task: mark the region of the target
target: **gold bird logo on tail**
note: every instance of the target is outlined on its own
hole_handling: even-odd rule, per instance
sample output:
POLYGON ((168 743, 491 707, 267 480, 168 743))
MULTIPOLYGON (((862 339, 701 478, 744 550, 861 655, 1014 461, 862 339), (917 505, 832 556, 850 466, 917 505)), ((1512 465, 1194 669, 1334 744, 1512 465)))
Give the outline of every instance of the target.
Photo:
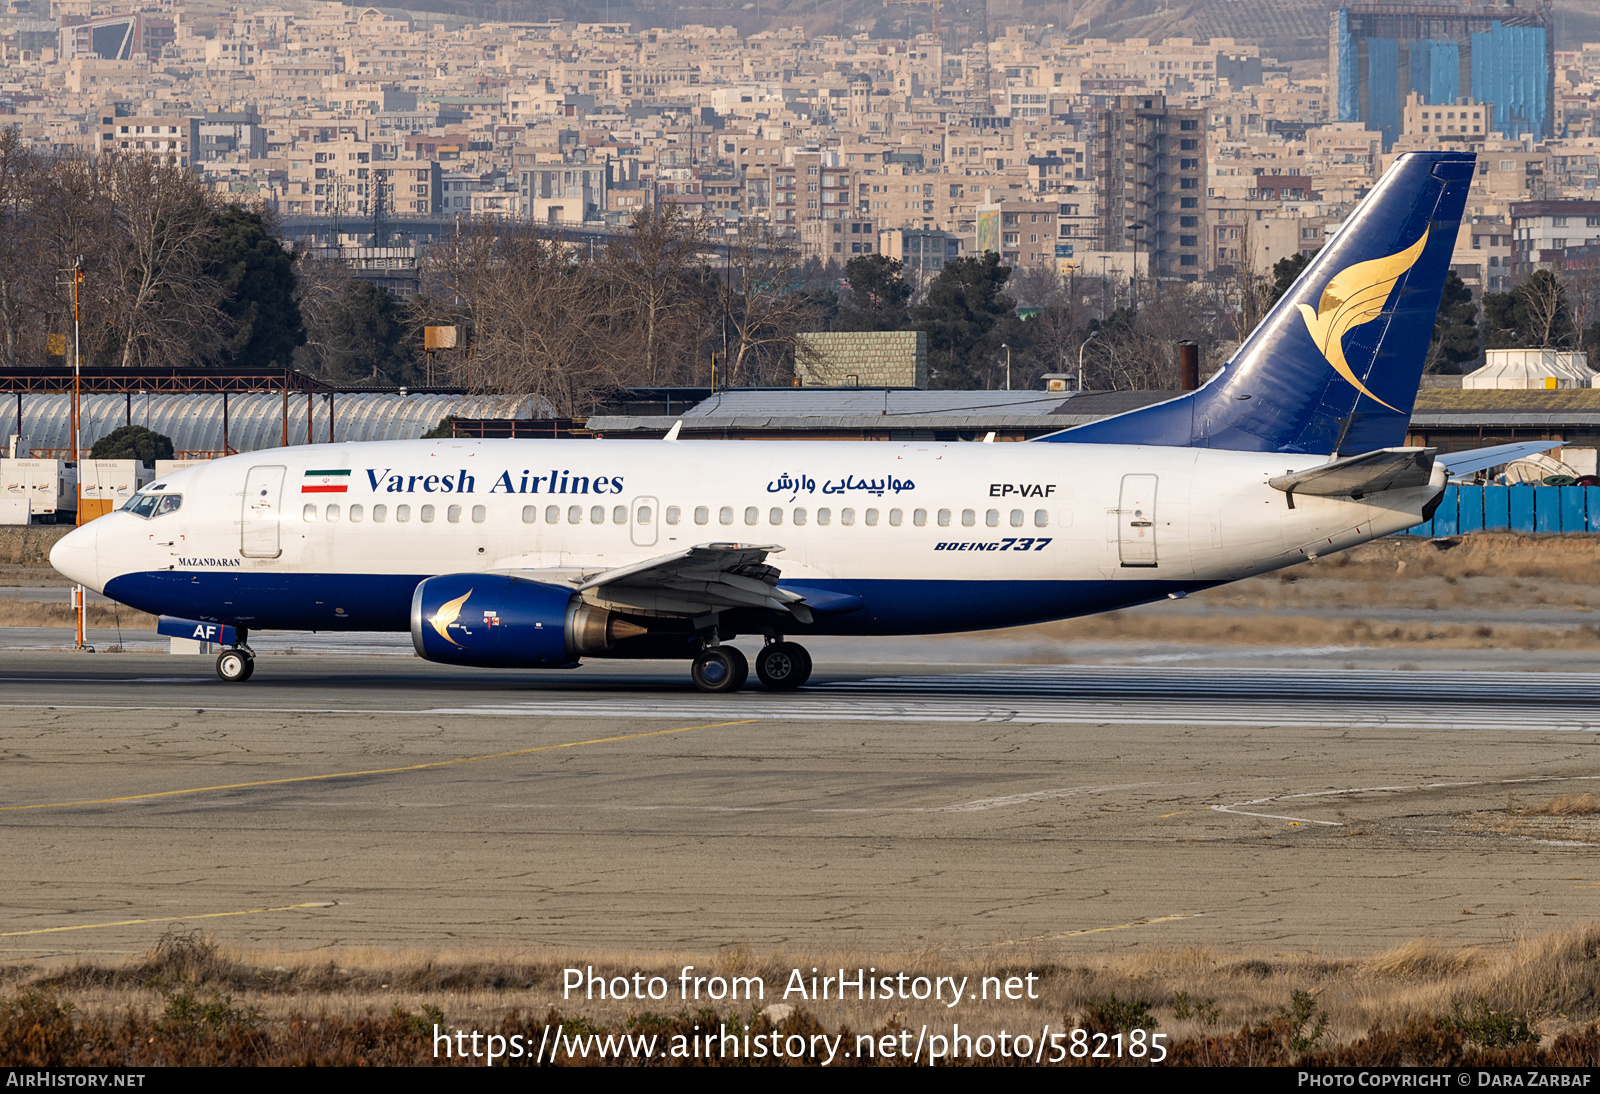
POLYGON ((1342 339, 1347 332, 1379 317, 1395 284, 1414 264, 1426 246, 1429 231, 1425 230, 1416 243, 1399 253, 1355 264, 1339 272, 1327 283, 1315 310, 1305 303, 1297 306, 1318 349, 1336 372, 1364 395, 1398 412, 1397 408, 1374 395, 1354 374, 1344 355, 1342 339))
POLYGON ((458 619, 462 607, 471 595, 473 590, 469 589, 467 593, 442 605, 429 622, 441 638, 457 646, 461 645, 448 635, 447 628, 458 619))

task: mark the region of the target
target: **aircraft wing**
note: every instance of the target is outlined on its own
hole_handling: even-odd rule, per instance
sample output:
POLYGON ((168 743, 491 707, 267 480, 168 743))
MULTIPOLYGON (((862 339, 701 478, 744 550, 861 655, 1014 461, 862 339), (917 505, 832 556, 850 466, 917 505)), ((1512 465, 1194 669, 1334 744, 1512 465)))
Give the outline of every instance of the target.
POLYGON ((1564 445, 1564 440, 1520 442, 1446 454, 1437 457, 1437 462, 1444 466, 1451 477, 1461 476, 1505 464, 1532 454, 1543 452, 1564 445))
POLYGON ((1426 485, 1430 481, 1436 450, 1429 448, 1389 448, 1334 460, 1318 466, 1272 478, 1268 484, 1292 496, 1296 493, 1329 497, 1349 496, 1356 498, 1385 490, 1426 485))
POLYGON ((733 608, 754 607, 789 613, 804 624, 812 620, 803 594, 778 588, 779 570, 764 563, 768 554, 783 550, 781 546, 728 543, 707 543, 638 563, 584 576, 577 589, 589 599, 615 609, 676 616, 699 616, 733 608))

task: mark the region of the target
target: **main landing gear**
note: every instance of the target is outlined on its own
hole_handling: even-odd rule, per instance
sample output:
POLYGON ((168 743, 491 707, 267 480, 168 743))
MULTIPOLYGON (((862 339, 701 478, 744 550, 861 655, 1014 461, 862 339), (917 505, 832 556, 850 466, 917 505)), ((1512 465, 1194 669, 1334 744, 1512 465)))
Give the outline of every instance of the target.
MULTIPOLYGON (((693 659, 690 676, 698 689, 711 693, 735 692, 747 682, 750 665, 742 652, 732 646, 716 645, 703 650, 693 659)), ((756 656, 755 668, 758 677, 766 687, 776 690, 788 690, 797 688, 806 682, 812 671, 812 658, 802 646, 792 642, 776 641, 767 644, 756 656)))
POLYGON ((241 683, 250 679, 254 670, 254 656, 248 648, 241 646, 224 650, 219 655, 216 662, 216 673, 224 682, 241 683))
POLYGON ((758 677, 765 686, 777 690, 788 690, 798 688, 808 680, 812 671, 812 659, 804 647, 792 642, 776 641, 765 645, 756 658, 756 670, 758 677))

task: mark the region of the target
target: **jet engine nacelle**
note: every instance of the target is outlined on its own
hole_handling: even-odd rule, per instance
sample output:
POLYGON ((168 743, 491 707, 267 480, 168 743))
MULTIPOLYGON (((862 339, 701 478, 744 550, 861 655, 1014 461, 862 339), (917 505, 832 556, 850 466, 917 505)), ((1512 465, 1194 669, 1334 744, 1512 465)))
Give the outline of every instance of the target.
POLYGON ((411 610, 411 633, 417 654, 432 661, 481 667, 522 668, 572 667, 582 655, 602 654, 611 648, 615 639, 642 632, 642 628, 614 618, 612 612, 586 604, 570 589, 500 574, 452 574, 430 578, 416 587, 411 610))

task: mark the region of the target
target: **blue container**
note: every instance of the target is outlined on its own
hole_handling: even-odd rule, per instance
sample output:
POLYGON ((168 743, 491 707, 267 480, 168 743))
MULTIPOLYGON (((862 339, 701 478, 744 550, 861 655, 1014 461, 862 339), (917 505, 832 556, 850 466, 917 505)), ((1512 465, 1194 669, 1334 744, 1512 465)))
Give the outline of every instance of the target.
POLYGON ((1459 529, 1458 510, 1460 488, 1452 485, 1446 487, 1443 498, 1433 518, 1434 536, 1441 537, 1457 534, 1459 529))
POLYGON ((1535 488, 1529 485, 1517 484, 1507 488, 1509 507, 1509 528, 1514 531, 1530 533, 1536 531, 1535 514, 1535 488))
POLYGON ((1586 512, 1586 488, 1578 486, 1565 486, 1558 488, 1560 496, 1561 531, 1565 533, 1582 533, 1588 531, 1586 512))
POLYGON ((1600 487, 1582 487, 1574 489, 1583 489, 1586 494, 1588 519, 1588 531, 1600 531, 1600 487))
POLYGON ((1484 489, 1479 486, 1458 486, 1458 528, 1461 533, 1481 532, 1485 527, 1484 514, 1484 489))
POLYGON ((1540 485, 1534 487, 1535 499, 1535 531, 1542 533, 1557 533, 1561 532, 1560 488, 1540 485))
MULTIPOLYGON (((1486 530, 1507 530, 1510 526, 1510 514, 1508 497, 1509 488, 1503 485, 1489 485, 1482 488, 1483 492, 1484 526, 1486 530)), ((1595 509, 1591 505, 1591 513, 1595 509)))

